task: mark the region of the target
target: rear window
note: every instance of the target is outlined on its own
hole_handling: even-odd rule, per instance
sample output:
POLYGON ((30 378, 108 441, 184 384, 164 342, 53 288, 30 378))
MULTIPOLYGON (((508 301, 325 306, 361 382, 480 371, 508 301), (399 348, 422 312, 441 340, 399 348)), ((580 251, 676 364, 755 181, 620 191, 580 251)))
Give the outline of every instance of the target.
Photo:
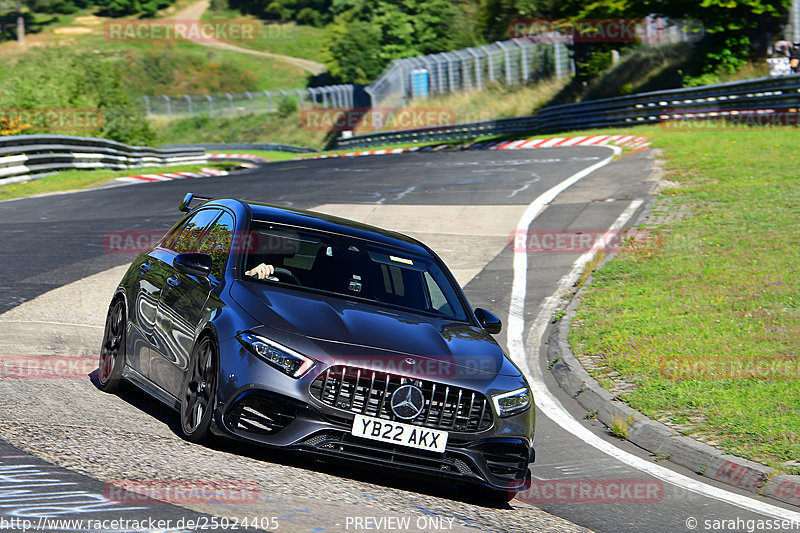
POLYGON ((262 263, 273 266, 276 270, 275 276, 261 280, 251 276, 244 276, 248 280, 263 283, 269 283, 370 301, 376 304, 410 310, 457 321, 467 321, 467 315, 455 288, 442 268, 431 258, 388 247, 369 241, 305 229, 290 228, 265 222, 253 221, 250 230, 251 247, 244 256, 244 271, 249 271, 262 263))

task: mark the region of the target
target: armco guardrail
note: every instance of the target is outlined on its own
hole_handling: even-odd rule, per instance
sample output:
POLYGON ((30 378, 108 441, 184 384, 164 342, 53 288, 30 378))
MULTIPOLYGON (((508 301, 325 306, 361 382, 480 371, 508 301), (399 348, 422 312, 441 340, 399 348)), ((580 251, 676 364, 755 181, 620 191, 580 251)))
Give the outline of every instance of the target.
POLYGON ((800 75, 775 78, 763 78, 699 87, 652 92, 620 97, 547 107, 530 116, 459 124, 420 129, 377 132, 339 140, 337 146, 341 148, 365 147, 402 142, 430 142, 474 138, 487 135, 499 135, 515 133, 537 134, 593 128, 622 127, 663 122, 714 118, 754 113, 771 115, 800 107, 800 75))
POLYGON ((235 151, 246 151, 250 150, 263 151, 274 151, 294 153, 311 153, 319 151, 312 148, 273 143, 194 143, 192 144, 176 144, 163 146, 164 149, 175 149, 180 148, 184 149, 195 148, 199 148, 208 151, 224 151, 228 152, 235 151))
POLYGON ((207 156, 202 148, 156 148, 126 145, 118 142, 103 139, 50 135, 22 135, 0 137, 0 184, 24 181, 62 170, 103 168, 118 169, 138 168, 150 166, 166 166, 207 163, 207 156))

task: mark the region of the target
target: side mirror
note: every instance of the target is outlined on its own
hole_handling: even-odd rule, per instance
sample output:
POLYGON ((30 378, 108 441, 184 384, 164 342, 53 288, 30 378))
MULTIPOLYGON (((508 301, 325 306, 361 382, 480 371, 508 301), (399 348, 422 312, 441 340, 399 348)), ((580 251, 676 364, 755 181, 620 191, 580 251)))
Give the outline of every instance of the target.
POLYGON ((210 274, 212 266, 212 257, 204 253, 191 252, 187 253, 178 254, 173 261, 174 267, 179 271, 185 274, 195 276, 202 278, 207 278, 210 274))
POLYGON ((502 322, 496 315, 482 308, 476 308, 474 311, 476 317, 483 328, 490 334, 499 334, 502 329, 502 322))

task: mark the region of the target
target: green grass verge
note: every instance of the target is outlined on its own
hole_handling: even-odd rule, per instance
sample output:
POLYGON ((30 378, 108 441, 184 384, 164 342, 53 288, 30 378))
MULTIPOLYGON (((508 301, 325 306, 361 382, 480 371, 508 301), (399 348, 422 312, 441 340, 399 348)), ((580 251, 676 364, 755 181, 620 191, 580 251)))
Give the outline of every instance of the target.
POLYGON ((17 198, 45 194, 87 189, 99 186, 109 182, 115 178, 133 175, 198 171, 202 168, 211 168, 226 169, 232 166, 228 163, 209 163, 200 165, 187 165, 164 167, 154 167, 119 170, 71 170, 29 181, 4 185, 0 185, 0 201, 17 198))
POLYGON ((678 208, 687 214, 682 218, 651 230, 658 236, 647 244, 631 242, 596 274, 592 285, 585 294, 569 337, 575 352, 588 355, 636 387, 621 398, 646 415, 682 426, 683 433, 702 436, 729 452, 797 474, 799 469, 790 462, 800 457, 800 246, 800 184, 798 180, 800 131, 792 128, 741 129, 737 131, 690 129, 639 128, 634 132, 652 137, 654 145, 665 150, 670 180, 679 186, 663 191, 654 208, 654 215, 678 208))
POLYGON ((245 48, 305 59, 323 63, 322 46, 325 34, 324 28, 318 28, 311 26, 297 24, 293 22, 283 23, 268 22, 262 21, 251 15, 243 15, 235 10, 208 10, 202 16, 202 20, 249 20, 259 23, 259 30, 257 40, 243 40, 232 44, 245 48))
MULTIPOLYGON (((75 21, 90 14, 86 10, 77 14, 55 16, 56 22, 46 27, 40 33, 29 35, 30 46, 20 47, 12 42, 0 43, 0 61, 10 68, 0 70, 0 82, 7 77, 16 62, 29 60, 33 49, 43 46, 67 47, 76 53, 87 52, 97 55, 98 60, 121 61, 127 65, 130 74, 126 82, 135 94, 180 96, 184 94, 216 94, 250 91, 288 89, 305 87, 309 74, 301 68, 279 59, 234 51, 217 49, 182 40, 171 42, 137 42, 121 39, 108 39, 104 32, 104 24, 115 19, 99 18, 89 26, 75 21), (58 33, 70 29, 90 29, 90 33, 58 33)), ((295 45, 300 58, 317 53, 308 49, 313 38, 304 27, 287 25, 279 34, 285 38, 272 40, 283 42, 280 54, 293 55, 295 45)), ((259 41, 254 41, 248 47, 257 48, 259 41)), ((231 44, 244 47, 245 43, 233 42, 231 44)))

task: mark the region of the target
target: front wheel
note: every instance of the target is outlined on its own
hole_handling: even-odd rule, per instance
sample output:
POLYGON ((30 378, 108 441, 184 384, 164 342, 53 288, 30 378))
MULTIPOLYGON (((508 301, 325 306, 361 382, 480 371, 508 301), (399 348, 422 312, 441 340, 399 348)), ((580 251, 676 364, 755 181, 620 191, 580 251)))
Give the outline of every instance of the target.
POLYGON ((110 393, 116 392, 122 380, 122 372, 125 361, 125 331, 126 327, 125 308, 123 300, 119 298, 109 309, 106 321, 98 368, 98 378, 99 388, 104 391, 110 393))
POLYGON ((217 355, 215 344, 211 337, 205 335, 194 348, 182 387, 180 419, 182 436, 187 440, 198 443, 205 440, 208 435, 212 417, 215 393, 216 393, 217 355))

